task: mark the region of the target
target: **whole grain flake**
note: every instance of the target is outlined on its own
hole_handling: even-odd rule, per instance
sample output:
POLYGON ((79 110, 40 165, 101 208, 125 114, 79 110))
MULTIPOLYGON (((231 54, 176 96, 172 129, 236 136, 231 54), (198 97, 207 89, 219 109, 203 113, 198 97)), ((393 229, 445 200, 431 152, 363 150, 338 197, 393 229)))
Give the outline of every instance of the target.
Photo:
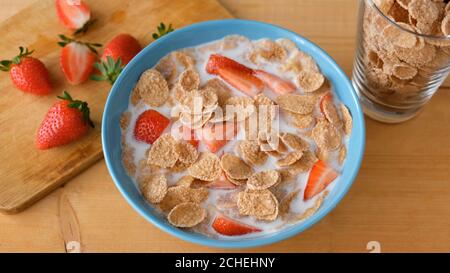
POLYGON ((182 203, 173 208, 168 215, 168 222, 177 227, 185 228, 192 227, 197 225, 205 219, 207 213, 205 209, 196 203, 190 202, 185 202, 187 203, 182 203))
POLYGON ((148 163, 165 168, 173 167, 178 159, 178 155, 176 152, 176 147, 177 141, 169 134, 163 134, 153 143, 150 149, 148 156, 148 163))
POLYGON ((281 178, 279 173, 275 170, 265 170, 267 171, 263 171, 255 173, 247 180, 247 187, 252 190, 264 190, 269 188, 279 183, 281 178))
POLYGON ((193 177, 201 180, 208 181, 213 181, 219 178, 221 173, 220 161, 216 154, 211 153, 207 152, 206 153, 202 153, 198 161, 191 166, 188 170, 189 174, 193 177))
POLYGON ((155 204, 161 202, 165 196, 167 192, 167 180, 164 174, 153 174, 138 178, 139 183, 141 191, 145 198, 151 203, 155 204))
POLYGON ((312 132, 312 136, 317 145, 321 148, 325 150, 335 150, 340 147, 342 141, 341 136, 337 130, 332 124, 327 121, 321 121, 317 123, 312 132))
POLYGON ((135 87, 135 88, 144 102, 150 106, 158 107, 163 105, 167 100, 169 96, 169 88, 167 82, 160 72, 154 69, 149 69, 144 72, 141 76, 138 82, 135 87))
POLYGON ((267 190, 252 190, 248 189, 239 193, 237 202, 238 208, 240 214, 245 215, 254 216, 256 219, 269 221, 273 221, 277 218, 279 210, 278 205, 278 201, 271 191, 267 190))
POLYGON ((251 167, 240 158, 234 155, 227 153, 226 153, 221 157, 220 162, 220 164, 224 172, 230 177, 234 179, 242 180, 243 179, 247 179, 252 175, 253 171, 251 167))
POLYGON ((202 203, 208 198, 209 194, 209 190, 203 187, 199 188, 192 188, 185 184, 180 184, 180 185, 169 187, 166 194, 161 202, 158 204, 161 210, 168 213, 172 209, 179 204, 186 202, 202 203))

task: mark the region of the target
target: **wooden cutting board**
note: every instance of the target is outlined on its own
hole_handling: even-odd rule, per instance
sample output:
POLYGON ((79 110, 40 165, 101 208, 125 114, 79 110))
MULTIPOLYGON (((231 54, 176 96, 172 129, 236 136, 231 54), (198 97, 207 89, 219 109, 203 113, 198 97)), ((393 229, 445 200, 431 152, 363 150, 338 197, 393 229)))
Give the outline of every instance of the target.
MULTIPOLYGON (((70 34, 58 22, 54 7, 54 0, 40 0, 0 25, 0 59, 9 59, 17 54, 19 45, 35 50, 34 56, 41 59, 50 71, 54 85, 53 94, 43 97, 38 97, 21 92, 13 86, 7 73, 0 73, 0 213, 16 213, 26 208, 88 167, 102 157, 101 134, 100 130, 103 108, 111 86, 107 83, 89 82, 76 86, 68 85, 59 67, 59 55, 60 49, 57 45, 58 33, 70 34), (68 90, 74 98, 87 101, 91 109, 91 116, 96 126, 87 136, 73 144, 45 151, 38 151, 34 145, 36 131, 46 112, 63 90, 68 90)), ((231 18, 230 14, 215 0, 89 0, 85 1, 90 5, 93 15, 98 20, 87 33, 79 38, 85 41, 105 43, 118 33, 126 32, 135 36, 143 46, 153 42, 152 34, 160 22, 171 23, 176 29, 196 22, 215 19, 231 18)))

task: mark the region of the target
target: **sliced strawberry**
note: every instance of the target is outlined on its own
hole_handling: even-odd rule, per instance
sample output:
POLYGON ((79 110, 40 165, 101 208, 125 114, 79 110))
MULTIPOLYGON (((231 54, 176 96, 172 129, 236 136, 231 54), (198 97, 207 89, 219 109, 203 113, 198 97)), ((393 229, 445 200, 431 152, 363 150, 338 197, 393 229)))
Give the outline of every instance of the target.
POLYGON ((236 185, 230 182, 222 172, 222 175, 216 180, 211 183, 208 184, 207 187, 215 189, 221 189, 225 190, 234 189, 236 188, 236 185))
POLYGON ((308 200, 321 192, 331 183, 338 177, 339 173, 333 169, 329 167, 322 161, 318 160, 313 167, 310 173, 305 190, 304 195, 304 200, 308 200))
POLYGON ((231 140, 236 136, 237 132, 237 125, 233 122, 227 122, 223 123, 216 123, 209 125, 205 126, 200 132, 201 134, 200 138, 202 142, 206 145, 209 151, 214 153, 218 151, 223 147, 231 140))
POLYGON ((211 74, 218 75, 229 84, 239 90, 252 97, 263 91, 264 87, 264 83, 258 78, 253 75, 253 70, 229 58, 216 54, 212 54, 209 59, 206 67, 206 71, 211 74))
POLYGON ((153 142, 157 140, 170 123, 170 120, 155 110, 149 109, 151 110, 144 111, 138 118, 135 125, 134 131, 134 135, 137 140, 145 142, 149 144, 153 144, 153 142))
POLYGON ((206 71, 210 74, 218 75, 218 70, 221 68, 233 68, 239 70, 244 73, 251 74, 253 73, 253 70, 235 61, 234 60, 218 54, 213 54, 209 56, 208 62, 206 67, 206 71))
POLYGON ((282 95, 294 92, 296 90, 296 86, 291 82, 283 79, 275 75, 262 70, 254 70, 254 75, 263 81, 268 88, 272 91, 278 94, 282 95))
POLYGON ((89 79, 89 77, 92 73, 94 64, 97 58, 97 52, 94 47, 100 47, 100 44, 94 44, 77 41, 71 38, 69 38, 63 35, 58 36, 62 39, 58 44, 63 47, 60 58, 60 62, 61 68, 66 78, 70 84, 75 85, 79 84, 89 79))
POLYGON ((91 21, 91 14, 89 6, 85 2, 81 0, 56 0, 56 7, 57 15, 62 25, 71 30, 79 32, 84 32, 91 21))
POLYGON ((213 229, 220 234, 228 236, 234 236, 243 235, 256 232, 261 232, 262 230, 256 227, 251 226, 240 222, 236 220, 229 218, 223 215, 217 215, 214 220, 212 224, 213 229))

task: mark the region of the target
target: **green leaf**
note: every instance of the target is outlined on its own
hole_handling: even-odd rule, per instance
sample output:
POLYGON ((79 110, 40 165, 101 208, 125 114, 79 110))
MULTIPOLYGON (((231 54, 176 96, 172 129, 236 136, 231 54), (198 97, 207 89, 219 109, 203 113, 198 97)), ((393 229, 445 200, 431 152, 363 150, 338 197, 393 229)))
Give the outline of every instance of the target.
POLYGON ((90 80, 97 81, 103 81, 108 80, 107 78, 101 75, 94 75, 96 74, 90 76, 90 80))
POLYGON ((13 58, 12 62, 15 64, 20 64, 20 56, 17 56, 13 58))
POLYGON ((61 96, 57 96, 58 98, 72 102, 73 102, 73 100, 69 93, 65 90, 64 90, 62 95, 61 96))
POLYGON ((155 40, 175 30, 172 28, 172 24, 168 24, 170 25, 166 28, 166 26, 162 21, 158 27, 157 25, 157 33, 153 33, 152 36, 155 40))
POLYGON ((107 81, 113 84, 122 71, 123 69, 122 63, 120 58, 118 58, 116 62, 111 56, 108 56, 106 60, 107 61, 98 62, 93 65, 99 70, 101 74, 99 75, 93 75, 89 78, 95 81, 107 81))

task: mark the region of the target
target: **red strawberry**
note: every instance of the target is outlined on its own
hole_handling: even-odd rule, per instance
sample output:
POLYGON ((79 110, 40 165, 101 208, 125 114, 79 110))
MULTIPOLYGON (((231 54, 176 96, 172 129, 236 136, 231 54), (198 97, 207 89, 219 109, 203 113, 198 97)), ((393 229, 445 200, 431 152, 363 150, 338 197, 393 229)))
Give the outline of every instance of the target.
POLYGON ((253 75, 253 70, 229 58, 216 54, 212 54, 209 59, 206 67, 206 71, 211 74, 218 75, 230 85, 252 97, 263 91, 264 87, 264 83, 258 78, 253 75))
POLYGON ((304 195, 304 200, 308 200, 321 192, 331 183, 338 177, 339 173, 334 170, 326 165, 322 160, 318 160, 313 167, 310 173, 305 190, 304 195))
POLYGON ((231 68, 239 70, 243 72, 244 73, 252 74, 253 70, 235 61, 234 60, 218 54, 211 54, 208 61, 206 68, 206 71, 210 74, 212 74, 217 75, 220 68, 231 68))
POLYGON ((212 224, 213 229, 220 234, 228 236, 235 236, 247 234, 250 233, 259 232, 263 231, 261 229, 248 225, 227 217, 223 215, 219 215, 217 216, 216 216, 212 224))
POLYGON ((38 95, 45 95, 50 93, 52 86, 49 73, 44 64, 39 60, 29 56, 34 52, 19 46, 20 51, 19 55, 10 60, 2 60, 0 63, 0 70, 5 71, 9 71, 11 80, 16 87, 22 91, 38 95))
POLYGON ((46 115, 37 132, 36 141, 36 147, 42 150, 70 143, 80 138, 88 132, 89 126, 95 127, 89 117, 90 111, 87 103, 79 100, 74 100, 65 90, 62 96, 58 96, 61 100, 54 104, 49 110, 46 115))
POLYGON ((58 36, 63 40, 57 44, 63 47, 60 58, 60 62, 61 68, 66 78, 70 84, 75 85, 79 84, 88 80, 93 70, 93 66, 97 57, 97 52, 94 47, 100 47, 102 44, 94 44, 77 41, 71 38, 65 37, 63 34, 58 36))
POLYGON ((134 135, 137 140, 145 142, 149 144, 153 144, 159 137, 170 123, 170 120, 158 112, 154 110, 150 109, 142 113, 138 118, 135 125, 134 131, 134 135))
POLYGON ((254 75, 263 81, 270 90, 278 94, 282 95, 294 92, 296 90, 296 86, 292 83, 277 76, 262 70, 254 70, 254 75))
POLYGON ((119 57, 124 66, 129 63, 130 60, 141 51, 141 47, 138 41, 132 36, 128 34, 120 34, 116 36, 105 46, 103 54, 101 58, 104 61, 106 61, 108 56, 111 56, 116 62, 119 57))
POLYGON ((84 1, 80 0, 56 0, 56 9, 57 15, 62 25, 76 33, 85 32, 89 25, 93 23, 93 20, 90 20, 91 16, 90 8, 84 1))
POLYGON ((128 34, 119 34, 110 41, 105 47, 104 52, 101 58, 102 62, 95 63, 95 67, 99 70, 100 74, 98 74, 91 76, 91 79, 97 81, 108 81, 113 84, 123 69, 124 66, 128 64, 131 59, 141 51, 141 47, 138 41, 132 36, 128 34))
POLYGON ((208 184, 207 187, 215 189, 231 190, 236 188, 236 185, 230 182, 222 172, 222 175, 216 180, 208 184))
POLYGON ((237 125, 233 122, 227 122, 223 123, 216 123, 202 127, 200 139, 207 147, 209 151, 214 153, 221 149, 225 145, 236 136, 237 132, 237 125))

